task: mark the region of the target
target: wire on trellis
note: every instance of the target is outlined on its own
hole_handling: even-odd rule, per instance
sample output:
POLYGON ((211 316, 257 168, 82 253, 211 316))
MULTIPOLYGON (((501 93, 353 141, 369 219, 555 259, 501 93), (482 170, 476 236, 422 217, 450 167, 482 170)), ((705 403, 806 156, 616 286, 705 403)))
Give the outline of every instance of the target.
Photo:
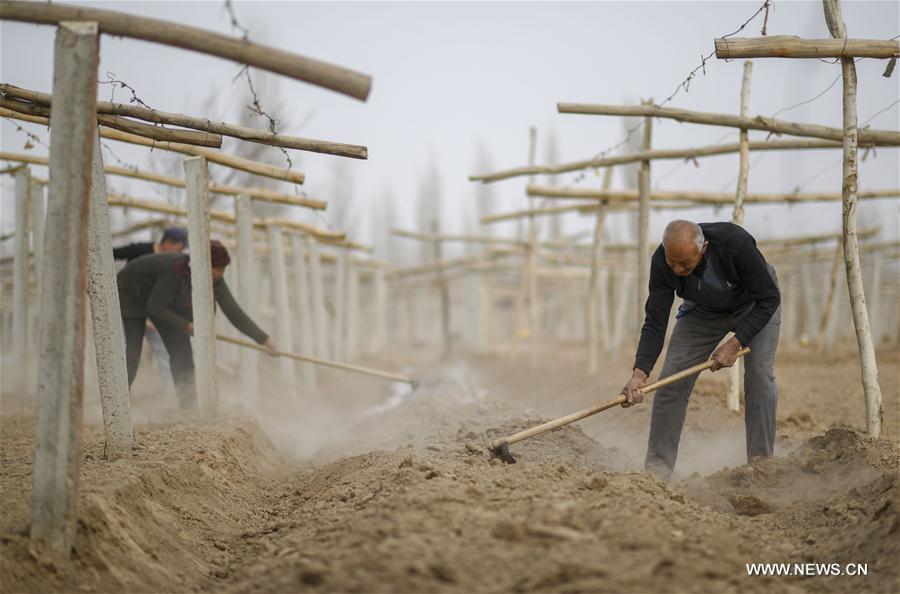
MULTIPOLYGON (((135 173, 139 173, 141 171, 139 167, 121 158, 112 148, 108 143, 101 142, 101 149, 105 151, 119 166, 135 173)), ((153 192, 159 197, 171 203, 172 200, 169 194, 162 193, 156 186, 156 184, 149 184, 153 192)))
MULTIPOLYGON (((268 124, 269 131, 274 135, 278 134, 277 124, 278 120, 269 114, 263 107, 254 86, 248 65, 244 64, 233 80, 233 82, 242 76, 245 77, 251 97, 251 105, 246 106, 250 111, 266 119, 268 124)), ((228 14, 232 28, 240 30, 242 37, 245 41, 249 40, 249 30, 238 21, 233 4, 231 0, 224 0, 224 9, 228 14)), ((287 169, 291 170, 294 165, 287 151, 282 147, 277 147, 284 156, 287 163, 287 169)))
POLYGON ((880 110, 861 124, 859 128, 863 129, 867 128, 869 123, 873 120, 878 116, 888 111, 900 102, 900 99, 894 101, 890 104, 884 108, 880 110))
POLYGON ((27 139, 23 147, 25 151, 34 148, 35 143, 41 145, 49 150, 49 145, 42 140, 40 136, 24 128, 12 118, 8 116, 3 116, 6 120, 16 128, 16 130, 26 135, 27 139))
MULTIPOLYGON (((780 109, 773 113, 769 118, 774 118, 782 113, 789 111, 801 106, 806 105, 815 101, 823 96, 834 87, 842 75, 839 73, 824 89, 812 97, 808 99, 780 109)), ((673 175, 690 162, 699 167, 698 162, 694 159, 685 159, 684 161, 658 178, 654 184, 654 187, 658 188, 661 181, 673 175)), ((866 125, 883 112, 887 111, 897 104, 900 100, 897 100, 871 117, 865 122, 858 127, 865 130, 866 125)), ((729 187, 736 181, 738 176, 736 175, 727 183, 723 186, 721 192, 729 187)), ((724 135, 711 144, 715 144, 727 137, 738 133, 736 132, 729 132, 724 135)), ((761 153, 750 165, 754 165, 760 161, 766 153, 761 153)), ((892 41, 900 38, 900 35, 891 38, 892 41)), ((868 58, 863 57, 856 60, 858 62, 868 58)), ((869 153, 867 148, 863 158, 869 153)), ((769 133, 766 138, 772 137, 772 133, 769 133)))
MULTIPOLYGON (((795 195, 801 192, 820 176, 823 173, 839 165, 843 162, 843 155, 841 157, 820 169, 792 189, 791 194, 795 195)), ((865 129, 870 122, 880 115, 888 111, 900 102, 900 98, 875 113, 858 126, 858 129, 865 129)), ((875 147, 867 147, 863 149, 863 155, 860 160, 865 161, 870 151, 875 154, 875 147)), ((755 160, 750 165, 751 169, 770 152, 761 152, 755 160)), ((724 191, 735 183, 738 177, 736 174, 730 181, 723 185, 720 191, 724 191)))
MULTIPOLYGON (((699 163, 693 156, 685 159, 680 163, 677 164, 668 171, 657 178, 654 183, 654 188, 659 189, 660 182, 678 172, 688 164, 693 164, 694 166, 699 168, 699 163)), ((740 134, 738 131, 732 130, 722 135, 712 142, 711 145, 715 145, 729 137, 740 134)))
POLYGON ((136 173, 140 171, 139 167, 126 161, 119 157, 107 143, 101 143, 102 149, 108 152, 111 157, 122 167, 136 173))
MULTIPOLYGON (((693 79, 700 70, 706 76, 706 63, 715 56, 715 49, 707 55, 701 55, 701 61, 675 89, 666 99, 656 106, 661 107, 672 101, 682 89, 688 93, 690 84, 693 79)), ((726 38, 731 37, 739 33, 757 17, 760 13, 765 12, 763 25, 761 31, 761 35, 765 37, 767 27, 769 8, 773 5, 772 0, 765 0, 762 6, 748 19, 737 29, 731 33, 722 36, 721 38, 726 38)))
MULTIPOLYGON (((820 98, 833 88, 841 78, 842 74, 840 72, 824 89, 809 99, 800 102, 780 109, 772 114, 769 118, 774 118, 782 113, 789 111, 801 106, 806 105, 820 98)), ((855 59, 856 64, 857 63, 870 58, 863 57, 855 59)), ((891 41, 898 39, 900 35, 892 37, 891 41)), ((829 62, 827 63, 835 64, 838 59, 834 62, 829 62)))
POLYGON ((248 29, 241 25, 237 19, 234 10, 232 0, 224 0, 224 9, 228 14, 232 27, 241 31, 242 35, 242 39, 246 41, 249 40, 249 33, 248 29))
MULTIPOLYGON (((676 86, 674 91, 661 102, 654 106, 663 107, 674 99, 682 90, 688 93, 691 82, 700 71, 706 76, 706 64, 715 54, 714 49, 710 54, 701 56, 699 65, 690 71, 686 78, 676 86)), ((742 24, 734 31, 721 37, 726 38, 734 36, 743 30, 762 13, 765 13, 761 33, 765 37, 768 22, 769 10, 773 5, 772 0, 766 0, 763 4, 742 24)), ((595 161, 602 158, 628 143, 634 133, 643 126, 644 120, 642 120, 627 130, 625 136, 620 142, 597 153, 591 160, 595 161)), ((577 173, 569 185, 576 185, 588 177, 587 169, 577 173)))
POLYGON ((111 85, 110 102, 115 102, 115 92, 117 88, 126 89, 130 94, 129 103, 132 103, 147 109, 152 109, 149 105, 137 96, 136 91, 132 86, 125 82, 116 78, 116 74, 110 71, 106 71, 107 80, 98 80, 98 84, 111 85))

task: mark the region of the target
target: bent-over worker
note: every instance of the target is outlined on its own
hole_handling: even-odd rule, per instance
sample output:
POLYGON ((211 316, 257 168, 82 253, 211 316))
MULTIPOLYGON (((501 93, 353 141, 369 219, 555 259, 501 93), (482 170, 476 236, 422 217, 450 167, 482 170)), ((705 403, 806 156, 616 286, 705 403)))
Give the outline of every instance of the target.
MULTIPOLYGON (((166 227, 163 232, 158 242, 137 242, 113 249, 114 260, 125 260, 129 262, 141 256, 157 253, 181 253, 188 245, 188 234, 185 229, 178 227, 166 227)), ((175 388, 166 348, 158 332, 152 323, 148 323, 145 335, 160 375, 164 393, 166 397, 175 397, 175 388)))
MULTIPOLYGON (((645 307, 645 317, 631 377, 623 388, 627 407, 644 399, 641 391, 663 347, 670 312, 675 293, 684 300, 676 315, 676 321, 660 377, 664 377, 714 358, 713 371, 734 365, 740 348, 747 346, 752 350, 745 357, 745 413, 746 451, 748 459, 773 456, 777 391, 773 368, 780 327, 780 294, 774 270, 757 248, 754 238, 742 228, 732 223, 702 223, 674 220, 666 227, 662 242, 651 258, 649 294, 645 307), (716 347, 731 330, 735 335, 716 347)), ((696 374, 658 390, 654 398, 645 469, 665 480, 670 478, 675 464, 689 398, 696 380, 696 374)))
MULTIPOLYGON (((198 408, 194 386, 194 364, 190 338, 193 333, 193 314, 191 300, 190 255, 176 253, 157 253, 142 256, 129 263, 118 273, 117 280, 126 344, 126 358, 129 386, 133 381, 138 369, 147 318, 151 321, 159 332, 168 353, 177 396, 181 408, 198 408)), ((213 240, 210 244, 214 298, 230 322, 240 331, 275 354, 276 350, 269 338, 238 305, 223 278, 225 269, 230 262, 228 251, 220 242, 213 240)))

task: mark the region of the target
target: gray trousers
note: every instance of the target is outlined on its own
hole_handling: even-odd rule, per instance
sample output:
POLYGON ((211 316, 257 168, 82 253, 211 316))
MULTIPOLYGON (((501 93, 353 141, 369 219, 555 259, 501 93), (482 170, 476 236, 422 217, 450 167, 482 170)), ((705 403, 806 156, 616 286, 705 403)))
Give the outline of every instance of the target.
MULTIPOLYGON (((757 457, 770 457, 774 454, 775 422, 778 393, 773 368, 780 330, 781 310, 780 306, 767 324, 749 343, 750 353, 744 356, 745 374, 744 380, 746 448, 748 461, 757 457)), ((651 424, 645 466, 646 470, 668 481, 674 468, 690 395, 697 379, 695 375, 658 390, 653 399, 651 424)), ((716 346, 747 312, 717 313, 694 309, 676 321, 660 377, 664 377, 708 360, 716 346)), ((774 269, 770 266, 770 272, 774 275, 774 269)))

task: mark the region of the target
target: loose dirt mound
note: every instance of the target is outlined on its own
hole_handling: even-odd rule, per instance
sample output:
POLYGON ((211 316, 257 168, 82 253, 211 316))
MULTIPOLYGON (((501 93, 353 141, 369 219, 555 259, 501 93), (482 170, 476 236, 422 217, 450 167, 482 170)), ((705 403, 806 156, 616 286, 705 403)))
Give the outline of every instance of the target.
POLYGON ((269 519, 261 504, 270 494, 271 476, 285 471, 284 463, 254 422, 245 419, 140 427, 136 436, 138 445, 131 460, 102 461, 102 434, 94 428, 85 433, 76 545, 71 561, 55 558, 27 539, 34 424, 27 416, 3 422, 4 461, 0 481, 4 491, 3 534, 0 544, 4 592, 35 592, 85 590, 116 591, 168 591, 215 587, 217 576, 226 575, 233 558, 225 544, 269 519))
MULTIPOLYGON (((548 420, 537 413, 501 400, 477 401, 448 398, 425 389, 414 398, 386 411, 357 418, 343 433, 344 438, 338 443, 325 444, 317 457, 322 461, 341 454, 366 452, 374 449, 415 448, 438 452, 464 451, 469 452, 487 452, 489 443, 493 440, 540 424, 548 420)), ((624 463, 624 455, 616 450, 603 447, 585 435, 579 426, 568 426, 512 446, 520 463, 567 463, 586 468, 620 468, 624 463)))
MULTIPOLYGON (((887 584, 894 584, 887 591, 897 591, 900 584, 900 570, 896 561, 900 556, 900 461, 896 448, 887 440, 875 440, 851 429, 838 428, 811 439, 786 458, 775 458, 719 472, 707 478, 693 477, 681 485, 689 497, 725 513, 759 517, 763 526, 788 533, 804 544, 804 557, 841 563, 864 563, 887 584)), ((848 578, 832 578, 849 589, 854 589, 853 580, 848 578)))

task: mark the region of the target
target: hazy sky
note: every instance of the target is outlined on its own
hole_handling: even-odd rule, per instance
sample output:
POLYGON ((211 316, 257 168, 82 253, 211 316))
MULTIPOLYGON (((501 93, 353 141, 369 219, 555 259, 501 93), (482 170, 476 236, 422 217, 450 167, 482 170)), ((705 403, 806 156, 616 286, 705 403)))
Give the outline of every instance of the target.
MULTIPOLYGON (((548 138, 555 134, 561 162, 588 158, 622 139, 624 127, 621 118, 557 114, 556 102, 636 103, 640 98, 665 99, 710 50, 716 37, 731 33, 756 11, 762 2, 623 2, 531 3, 235 2, 235 12, 254 40, 372 74, 373 92, 365 103, 286 78, 258 76, 263 106, 278 106, 284 133, 367 145, 371 157, 365 162, 293 151, 295 166, 307 174, 307 194, 326 199, 352 191, 356 238, 371 240, 375 213, 390 194, 402 227, 412 227, 420 185, 432 167, 438 172, 445 227, 462 231, 464 217, 475 220, 475 186, 465 178, 475 171, 476 147, 481 144, 497 169, 526 164, 529 125, 538 128, 538 162, 545 162, 548 138)), ((160 109, 236 122, 247 86, 234 63, 178 49, 104 36, 101 43, 101 80, 109 71, 135 88, 143 102, 160 109)), ((840 65, 816 60, 757 59, 754 65, 750 113, 767 115, 820 94, 840 73, 840 65)), ((840 151, 751 155, 750 191, 841 191, 840 151)), ((0 27, 0 78, 5 82, 49 92, 52 84, 53 27, 4 22, 0 27)), ((720 112, 738 112, 742 61, 713 61, 669 106, 720 112)), ((840 203, 783 208, 748 207, 746 226, 759 236, 780 236, 840 228, 840 203)), ((653 183, 663 189, 733 191, 738 165, 737 155, 701 159, 699 168, 668 160, 653 166, 653 183)), ((896 130, 900 125, 898 70, 890 79, 882 77, 885 61, 863 60, 858 63, 860 123, 893 104, 870 123, 873 127, 896 130)), ((233 32, 222 2, 94 2, 85 4, 165 19, 227 33, 233 32)), ((900 35, 900 2, 846 2, 844 16, 851 37, 885 39, 900 35)), ((820 2, 780 2, 768 17, 768 34, 828 38, 820 2)), ((737 141, 737 130, 655 121, 653 147, 676 148, 737 141)), ((884 148, 860 164, 860 189, 900 187, 897 150, 884 148)), ((839 80, 822 98, 778 115, 782 119, 841 126, 841 84, 839 80)), ((900 200, 861 206, 861 223, 881 222, 888 237, 897 237, 900 200)), ((177 158, 136 148, 111 142, 119 158, 142 167, 177 167, 177 158)), ((525 208, 524 178, 494 184, 496 211, 525 208)), ((3 150, 21 151, 26 138, 4 119, 0 125, 3 150)), ((159 189, 111 177, 110 188, 153 199, 159 189)), ((4 175, 1 206, 3 231, 12 227, 12 182, 4 175)), ((609 233, 624 240, 632 233, 623 216, 609 218, 609 233)), ((701 220, 727 220, 729 210, 680 212, 701 220)), ((566 233, 588 228, 588 220, 574 216, 565 220, 566 233)), ((652 233, 658 233, 671 215, 654 213, 652 233)), ((759 36, 762 19, 757 17, 741 35, 759 36)), ((592 175, 578 183, 579 187, 599 186, 601 179, 592 175)), ((49 141, 49 132, 39 126, 21 125, 49 141)), ((100 85, 99 98, 110 99, 110 86, 100 85)), ((625 187, 625 173, 616 173, 615 187, 625 187)), ((557 182, 568 185, 577 177, 566 173, 557 182)), ((126 102, 129 95, 118 89, 114 100, 126 102)), ((33 152, 46 155, 47 149, 38 145, 33 152)))

